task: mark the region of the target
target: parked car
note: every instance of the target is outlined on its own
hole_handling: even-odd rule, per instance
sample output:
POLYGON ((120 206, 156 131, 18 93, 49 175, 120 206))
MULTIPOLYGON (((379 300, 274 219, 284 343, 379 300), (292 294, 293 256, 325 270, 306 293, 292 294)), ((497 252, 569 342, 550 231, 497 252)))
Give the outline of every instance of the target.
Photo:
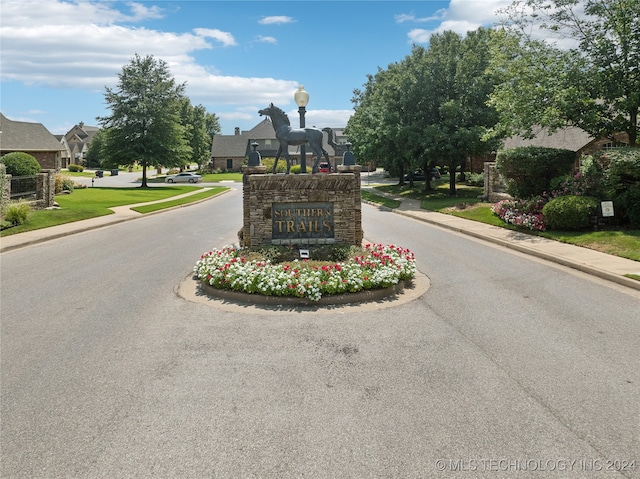
MULTIPOLYGON (((423 170, 418 170, 413 173, 413 181, 425 181, 425 175, 423 170)), ((436 168, 432 168, 430 171, 430 180, 440 179, 441 177, 440 171, 436 168)), ((406 174, 404 177, 405 182, 410 180, 410 174, 406 174)))
POLYGON ((330 173, 332 172, 332 168, 330 163, 326 162, 320 162, 318 166, 320 174, 321 173, 330 173))
POLYGON ((165 182, 170 183, 186 182, 191 183, 197 183, 202 181, 201 175, 196 174, 188 172, 182 172, 174 175, 170 175, 165 178, 165 182))

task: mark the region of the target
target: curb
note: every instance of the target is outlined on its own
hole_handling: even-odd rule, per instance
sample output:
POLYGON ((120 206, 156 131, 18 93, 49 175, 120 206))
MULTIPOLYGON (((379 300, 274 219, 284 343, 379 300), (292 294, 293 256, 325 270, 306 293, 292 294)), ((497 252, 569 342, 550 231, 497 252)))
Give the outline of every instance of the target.
POLYGON ((201 285, 202 290, 212 297, 237 302, 241 304, 247 304, 267 306, 329 306, 378 301, 389 298, 403 292, 405 287, 411 287, 413 284, 413 280, 404 280, 391 287, 357 292, 325 296, 321 297, 319 301, 313 301, 304 297, 300 298, 289 296, 267 296, 259 294, 254 294, 231 290, 219 289, 203 283, 201 285))
MULTIPOLYGON (((370 294, 349 293, 341 296, 349 301, 340 303, 322 304, 308 300, 303 305, 298 298, 288 297, 266 297, 261 295, 242 293, 225 290, 215 290, 214 293, 237 293, 230 299, 220 297, 216 294, 211 294, 203 287, 207 286, 191 273, 180 282, 174 290, 177 295, 187 301, 198 303, 210 308, 234 313, 283 316, 281 315, 298 315, 302 312, 312 312, 318 314, 341 314, 364 313, 403 305, 419 298, 425 294, 430 287, 430 279, 425 275, 417 271, 412 280, 406 281, 393 292, 392 288, 388 288, 360 293, 374 293, 370 294)), ((331 298, 325 296, 325 301, 331 298)))

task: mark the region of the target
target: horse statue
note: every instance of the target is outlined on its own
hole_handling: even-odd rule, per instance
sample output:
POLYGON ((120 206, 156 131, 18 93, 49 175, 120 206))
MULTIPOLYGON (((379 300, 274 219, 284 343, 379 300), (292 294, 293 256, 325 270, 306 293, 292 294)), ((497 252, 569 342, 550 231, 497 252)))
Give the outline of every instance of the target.
POLYGON ((267 108, 259 110, 260 116, 269 116, 273 125, 279 145, 273 168, 273 173, 275 173, 279 158, 283 152, 287 163, 287 168, 286 173, 289 174, 291 164, 288 149, 288 145, 302 145, 308 143, 315 154, 316 158, 312 168, 313 173, 318 173, 318 165, 323 155, 329 163, 329 154, 322 148, 323 136, 323 131, 327 131, 328 127, 323 130, 315 128, 292 128, 288 117, 285 112, 271 103, 267 108))

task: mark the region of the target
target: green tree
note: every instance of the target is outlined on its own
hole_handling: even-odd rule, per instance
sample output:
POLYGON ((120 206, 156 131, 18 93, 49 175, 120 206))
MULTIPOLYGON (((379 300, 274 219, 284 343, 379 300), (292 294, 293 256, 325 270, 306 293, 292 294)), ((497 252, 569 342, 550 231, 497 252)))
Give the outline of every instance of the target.
POLYGON ((91 167, 98 168, 102 166, 102 161, 104 153, 106 130, 100 130, 95 133, 86 155, 87 166, 91 167))
POLYGON ((368 80, 363 89, 355 89, 352 101, 355 111, 348 121, 345 132, 352 143, 355 156, 366 161, 372 161, 391 172, 399 172, 402 178, 402 162, 398 161, 398 154, 400 146, 396 145, 392 129, 398 124, 389 100, 388 85, 391 81, 392 72, 380 69, 375 75, 367 75, 368 80))
POLYGON ((103 151, 107 163, 114 165, 132 165, 136 162, 140 163, 143 169, 141 188, 148 188, 146 170, 149 165, 160 165, 169 167, 183 165, 189 160, 191 149, 186 140, 180 114, 180 101, 183 97, 185 84, 176 84, 165 61, 148 56, 143 58, 136 54, 129 64, 124 66, 122 71, 118 76, 119 80, 116 89, 106 88, 105 100, 112 113, 108 116, 97 119, 105 130, 105 143, 103 151))
MULTIPOLYGON (((438 163, 446 164, 452 172, 449 193, 455 195, 455 170, 465 162, 468 156, 488 153, 496 148, 497 140, 484 141, 487 130, 495 125, 498 119, 496 111, 487 105, 488 96, 497 81, 486 72, 489 61, 490 31, 481 28, 463 38, 451 31, 431 36, 429 49, 414 45, 411 55, 370 77, 364 90, 356 90, 354 100, 355 112, 348 122, 346 132, 356 147, 356 154, 365 154, 367 159, 380 159, 373 155, 382 156, 382 165, 393 173, 399 173, 401 186, 403 171, 421 167, 426 171, 438 163)), ((430 190, 428 174, 424 190, 430 190)))
POLYGON ((185 137, 191 149, 191 156, 190 161, 197 163, 199 170, 208 162, 211 156, 211 150, 213 135, 220 132, 220 126, 216 115, 207 113, 205 107, 201 105, 193 106, 188 98, 181 99, 181 120, 182 124, 185 129, 185 137))
POLYGON ((638 146, 638 110, 640 103, 640 0, 517 0, 503 12, 503 31, 500 37, 496 36, 493 70, 503 77, 503 81, 491 96, 491 103, 501 114, 500 124, 496 131, 531 136, 533 125, 548 127, 551 131, 569 125, 578 126, 595 137, 613 137, 614 133, 627 132, 631 146, 638 146), (561 49, 549 39, 539 40, 531 36, 537 25, 548 35, 564 41, 571 40, 572 48, 561 49))

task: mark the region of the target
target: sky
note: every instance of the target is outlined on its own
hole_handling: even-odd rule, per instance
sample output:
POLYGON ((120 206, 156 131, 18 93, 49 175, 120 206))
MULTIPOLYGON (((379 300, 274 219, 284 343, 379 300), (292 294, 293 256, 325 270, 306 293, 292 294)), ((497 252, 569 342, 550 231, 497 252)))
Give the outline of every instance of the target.
POLYGON ((365 85, 368 77, 409 55, 413 44, 427 47, 430 34, 452 30, 462 35, 481 26, 491 26, 498 18, 496 11, 511 4, 511 0, 388 1, 383 0, 335 1, 252 1, 182 0, 122 1, 3 0, 0 4, 0 110, 10 120, 42 123, 52 134, 63 134, 80 122, 99 127, 98 117, 110 114, 104 102, 105 87, 117 87, 118 75, 135 55, 151 55, 166 62, 175 80, 186 85, 185 93, 194 105, 201 105, 219 117, 223 135, 233 134, 235 126, 247 131, 262 120, 257 111, 273 103, 288 113, 295 127, 299 118, 293 95, 301 84, 309 94, 306 117, 306 126, 341 128, 345 126, 353 110, 353 92, 365 85))

